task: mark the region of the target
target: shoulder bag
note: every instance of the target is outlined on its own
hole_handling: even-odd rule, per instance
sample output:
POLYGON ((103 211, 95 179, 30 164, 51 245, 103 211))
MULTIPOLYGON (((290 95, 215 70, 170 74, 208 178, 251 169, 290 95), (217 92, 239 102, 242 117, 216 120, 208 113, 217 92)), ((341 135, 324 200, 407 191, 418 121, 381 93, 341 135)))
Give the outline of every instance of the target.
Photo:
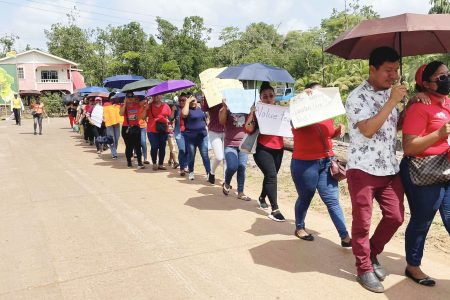
POLYGON ((444 153, 439 155, 432 155, 424 157, 419 158, 413 157, 408 157, 408 164, 410 177, 413 184, 420 186, 432 185, 432 184, 448 182, 450 181, 450 162, 448 158, 448 150, 444 153))
MULTIPOLYGON (((342 162, 337 159, 330 159, 330 173, 333 178, 338 181, 340 181, 346 179, 346 169, 342 162)), ((319 125, 315 125, 317 128, 319 132, 321 139, 322 143, 327 154, 327 157, 330 158, 329 151, 329 149, 319 125)))

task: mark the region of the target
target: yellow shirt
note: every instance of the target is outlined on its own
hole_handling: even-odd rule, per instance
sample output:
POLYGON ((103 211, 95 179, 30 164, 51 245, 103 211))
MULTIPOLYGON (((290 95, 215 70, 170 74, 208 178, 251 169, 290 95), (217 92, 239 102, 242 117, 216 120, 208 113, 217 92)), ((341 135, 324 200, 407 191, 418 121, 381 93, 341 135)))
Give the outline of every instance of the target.
POLYGON ((103 110, 105 126, 108 127, 113 125, 118 124, 123 122, 123 116, 120 116, 119 112, 120 110, 120 106, 118 105, 105 105, 104 107, 103 105, 103 110))
POLYGON ((18 97, 19 98, 14 98, 12 101, 13 104, 13 108, 20 109, 22 108, 22 102, 20 98, 18 97))

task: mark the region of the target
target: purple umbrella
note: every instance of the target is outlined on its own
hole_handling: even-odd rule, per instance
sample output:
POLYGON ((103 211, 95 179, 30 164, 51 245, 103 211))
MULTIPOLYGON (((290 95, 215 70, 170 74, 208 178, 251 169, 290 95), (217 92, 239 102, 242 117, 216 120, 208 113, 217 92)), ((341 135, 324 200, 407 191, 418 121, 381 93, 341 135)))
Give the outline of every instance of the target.
POLYGON ((180 90, 188 88, 195 86, 195 83, 192 82, 188 80, 169 80, 163 82, 152 88, 147 91, 146 96, 153 96, 163 94, 180 90))

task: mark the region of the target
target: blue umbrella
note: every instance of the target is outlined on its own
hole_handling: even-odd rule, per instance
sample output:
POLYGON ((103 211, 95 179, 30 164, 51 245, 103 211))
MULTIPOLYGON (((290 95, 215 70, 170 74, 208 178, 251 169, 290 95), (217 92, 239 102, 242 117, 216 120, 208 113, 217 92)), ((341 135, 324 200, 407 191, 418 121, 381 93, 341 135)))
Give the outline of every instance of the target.
POLYGON ((140 80, 145 79, 143 76, 135 75, 117 75, 110 77, 106 78, 103 82, 103 84, 105 87, 121 89, 127 84, 133 82, 140 80))
POLYGON ((217 78, 226 79, 251 80, 258 81, 277 82, 290 83, 294 83, 295 81, 291 75, 284 69, 277 67, 267 65, 260 63, 254 63, 252 64, 243 64, 236 66, 232 66, 227 68, 218 75, 217 74, 217 78))
POLYGON ((88 94, 94 92, 110 92, 104 87, 94 86, 90 86, 78 90, 78 93, 83 94, 88 94))

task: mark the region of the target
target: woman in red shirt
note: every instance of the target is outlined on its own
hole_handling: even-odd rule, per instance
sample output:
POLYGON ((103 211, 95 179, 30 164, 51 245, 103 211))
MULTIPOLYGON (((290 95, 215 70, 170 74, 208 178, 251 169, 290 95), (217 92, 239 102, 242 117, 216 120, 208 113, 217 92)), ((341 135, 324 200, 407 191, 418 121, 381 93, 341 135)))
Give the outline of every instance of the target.
POLYGON ((147 119, 147 132, 151 147, 151 157, 154 171, 159 170, 167 170, 164 166, 165 150, 169 132, 168 125, 171 114, 171 109, 167 104, 161 101, 161 95, 156 95, 152 97, 152 101, 142 113, 142 118, 147 119))
MULTIPOLYGON (((317 189, 320 196, 327 207, 328 211, 341 239, 341 247, 351 247, 351 239, 346 228, 344 215, 341 207, 339 203, 339 195, 338 182, 330 175, 330 163, 334 156, 332 149, 332 138, 344 134, 345 127, 341 125, 335 129, 332 119, 296 129, 292 129, 294 142, 294 147, 291 165, 291 174, 298 194, 298 198, 295 204, 296 229, 295 234, 298 238, 309 241, 313 241, 314 237, 305 230, 305 220, 308 209, 317 189)), ((305 86, 305 92, 310 93, 312 88, 313 89, 321 86, 316 83, 312 83, 305 86)))
MULTIPOLYGON (((277 201, 277 174, 280 168, 282 162, 284 147, 283 137, 279 136, 259 134, 257 144, 256 151, 254 155, 254 160, 257 165, 264 175, 264 178, 261 193, 258 199, 259 208, 268 209, 268 206, 265 200, 266 196, 268 196, 272 211, 268 216, 271 219, 275 221, 282 222, 286 220, 280 212, 277 201)), ((260 89, 260 99, 263 103, 275 105, 275 96, 274 89, 267 82, 263 82, 260 89)), ((253 106, 245 124, 246 131, 252 133, 257 127, 257 120, 255 114, 255 107, 253 106)))
POLYGON ((434 286, 436 282, 426 275, 420 268, 426 236, 436 213, 438 209, 446 229, 450 235, 450 182, 437 183, 423 186, 416 185, 411 181, 408 162, 413 158, 444 154, 449 152, 449 145, 447 141, 450 131, 450 99, 448 95, 450 91, 450 73, 448 67, 439 61, 435 61, 420 67, 416 74, 416 90, 422 93, 420 97, 424 94, 431 99, 431 104, 415 103, 407 109, 403 125, 403 147, 405 156, 400 164, 400 171, 411 214, 410 220, 405 233, 405 245, 407 266, 404 274, 421 285, 434 286))

